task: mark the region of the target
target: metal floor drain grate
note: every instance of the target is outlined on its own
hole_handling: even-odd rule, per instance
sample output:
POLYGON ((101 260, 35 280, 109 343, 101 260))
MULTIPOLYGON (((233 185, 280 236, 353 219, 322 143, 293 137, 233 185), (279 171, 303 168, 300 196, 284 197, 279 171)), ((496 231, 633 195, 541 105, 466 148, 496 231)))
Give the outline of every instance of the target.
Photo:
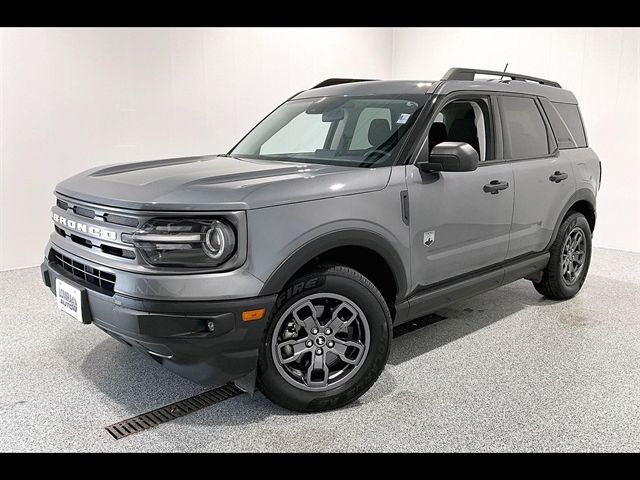
POLYGON ((399 326, 394 328, 393 333, 393 338, 396 338, 405 334, 416 330, 423 327, 437 322, 446 319, 447 317, 437 314, 433 313, 415 320, 410 321, 399 326))
POLYGON ((228 384, 202 393, 157 409, 148 412, 122 421, 106 427, 106 429, 113 438, 117 440, 178 418, 214 404, 219 403, 244 392, 233 384, 228 384))

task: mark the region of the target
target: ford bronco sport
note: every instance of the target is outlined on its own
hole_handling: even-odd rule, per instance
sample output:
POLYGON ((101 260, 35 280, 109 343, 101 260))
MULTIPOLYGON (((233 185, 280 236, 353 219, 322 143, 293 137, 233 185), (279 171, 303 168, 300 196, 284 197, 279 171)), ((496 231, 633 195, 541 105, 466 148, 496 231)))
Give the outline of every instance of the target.
POLYGON ((257 385, 271 401, 295 411, 318 411, 341 407, 367 392, 385 367, 394 326, 426 315, 451 303, 523 278, 531 280, 536 290, 550 299, 569 299, 580 291, 589 267, 601 168, 597 155, 589 147, 575 96, 553 81, 505 72, 454 68, 440 81, 377 81, 333 78, 292 97, 273 111, 226 154, 120 164, 88 170, 57 184, 52 215, 54 226, 41 268, 44 283, 54 292, 60 309, 145 353, 178 374, 204 384, 234 383, 252 393, 257 385))

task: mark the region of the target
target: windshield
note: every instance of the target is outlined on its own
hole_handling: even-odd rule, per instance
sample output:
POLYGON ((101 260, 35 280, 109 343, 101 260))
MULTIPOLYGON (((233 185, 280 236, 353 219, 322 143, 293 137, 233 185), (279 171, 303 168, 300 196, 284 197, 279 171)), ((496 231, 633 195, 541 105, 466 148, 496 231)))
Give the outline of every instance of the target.
POLYGON ((280 160, 309 163, 333 164, 367 168, 392 165, 403 139, 413 124, 426 100, 427 95, 346 97, 342 96, 308 98, 286 102, 267 117, 242 140, 229 154, 264 160, 280 160))

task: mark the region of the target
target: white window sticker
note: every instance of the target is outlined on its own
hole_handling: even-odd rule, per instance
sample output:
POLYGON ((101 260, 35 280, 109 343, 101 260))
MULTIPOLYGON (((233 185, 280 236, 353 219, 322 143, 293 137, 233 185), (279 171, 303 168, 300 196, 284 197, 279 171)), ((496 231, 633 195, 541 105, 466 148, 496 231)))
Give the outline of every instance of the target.
POLYGON ((396 123, 399 124, 404 124, 407 122, 411 115, 410 113, 404 113, 400 115, 396 123))

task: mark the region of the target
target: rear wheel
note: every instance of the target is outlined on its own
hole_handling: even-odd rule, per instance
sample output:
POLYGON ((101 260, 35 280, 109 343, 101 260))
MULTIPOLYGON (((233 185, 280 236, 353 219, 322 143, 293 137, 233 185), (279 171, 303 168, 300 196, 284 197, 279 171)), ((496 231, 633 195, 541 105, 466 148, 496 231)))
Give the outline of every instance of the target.
POLYGON ((370 388, 383 370, 388 356, 391 334, 391 317, 385 301, 375 286, 357 271, 343 266, 329 266, 293 280, 280 295, 261 344, 258 374, 258 386, 270 400, 288 409, 307 412, 320 411, 338 408, 355 400, 370 388))
POLYGON ((586 278, 591 259, 591 231, 587 220, 581 213, 573 212, 568 215, 559 228, 557 236, 550 250, 550 259, 540 282, 534 282, 534 286, 538 292, 549 298, 559 300, 572 298, 579 292, 586 278))

